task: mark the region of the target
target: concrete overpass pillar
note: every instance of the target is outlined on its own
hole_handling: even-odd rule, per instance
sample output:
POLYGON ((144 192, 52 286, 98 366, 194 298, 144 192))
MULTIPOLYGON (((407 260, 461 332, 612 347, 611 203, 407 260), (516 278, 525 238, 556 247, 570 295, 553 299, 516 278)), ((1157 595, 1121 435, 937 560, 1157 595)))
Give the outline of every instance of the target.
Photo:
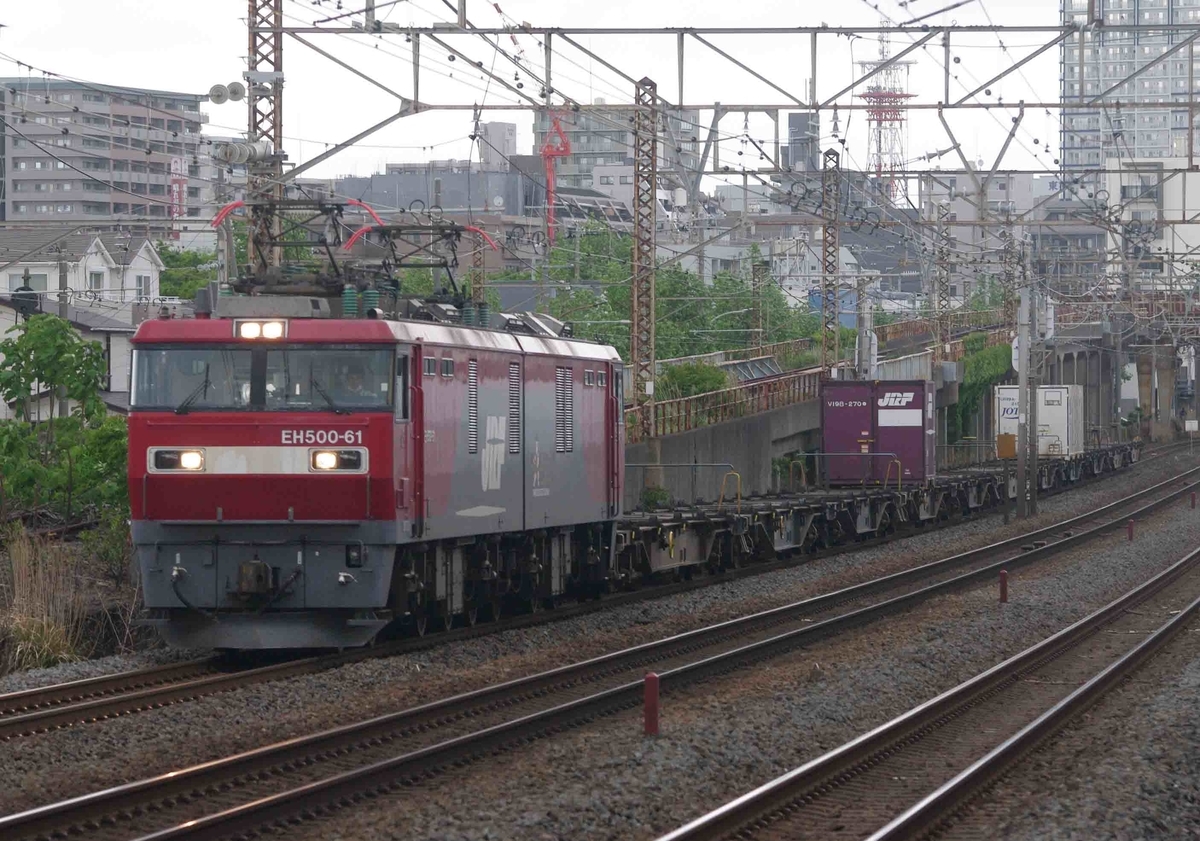
POLYGON ((1100 352, 1094 350, 1087 352, 1087 367, 1086 372, 1087 382, 1085 395, 1088 407, 1088 417, 1087 430, 1098 429, 1102 423, 1101 400, 1101 373, 1100 352))
POLYGON ((1154 356, 1152 351, 1151 353, 1139 353, 1134 359, 1138 368, 1138 405, 1141 409, 1142 427, 1151 429, 1154 418, 1154 356))
MULTIPOLYGON (((1101 443, 1116 439, 1115 428, 1117 411, 1114 402, 1114 376, 1113 355, 1108 352, 1100 352, 1100 439, 1101 443)), ((1092 438, 1088 443, 1095 444, 1096 440, 1092 438)))
POLYGON ((1156 426, 1154 437, 1158 440, 1170 440, 1173 436, 1172 420, 1174 413, 1175 372, 1176 362, 1173 348, 1160 346, 1155 349, 1154 365, 1157 376, 1157 394, 1155 418, 1156 426))

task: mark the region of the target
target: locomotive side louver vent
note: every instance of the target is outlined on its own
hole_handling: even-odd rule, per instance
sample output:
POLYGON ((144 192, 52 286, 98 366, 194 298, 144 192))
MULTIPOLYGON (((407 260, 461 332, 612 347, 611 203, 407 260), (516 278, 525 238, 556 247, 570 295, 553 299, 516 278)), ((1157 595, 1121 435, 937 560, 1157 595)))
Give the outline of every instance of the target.
POLYGON ((556 452, 573 452, 573 405, 572 372, 570 368, 562 367, 557 367, 555 377, 555 440, 556 452))
POLYGON ((474 454, 478 453, 478 381, 477 360, 471 358, 468 363, 468 435, 469 453, 474 454))
POLYGON ((508 453, 513 454, 519 454, 521 450, 521 371, 519 363, 514 362, 509 364, 509 378, 508 441, 508 453))

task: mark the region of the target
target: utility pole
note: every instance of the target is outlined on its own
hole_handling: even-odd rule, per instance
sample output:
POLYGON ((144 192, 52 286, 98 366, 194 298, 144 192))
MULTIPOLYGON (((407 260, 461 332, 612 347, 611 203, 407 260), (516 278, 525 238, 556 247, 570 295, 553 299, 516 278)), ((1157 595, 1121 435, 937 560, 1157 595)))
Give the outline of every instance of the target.
POLYGON ((868 280, 866 275, 860 274, 856 279, 856 314, 857 342, 856 363, 857 379, 866 380, 871 378, 872 359, 871 346, 873 334, 873 311, 867 296, 868 286, 868 280))
POLYGON ((1039 438, 1038 429, 1039 387, 1041 380, 1044 355, 1037 322, 1038 304, 1038 294, 1031 282, 1030 256, 1023 242, 1021 249, 1021 258, 1022 294, 1028 302, 1027 319, 1028 323, 1027 332, 1029 339, 1030 379, 1029 412, 1029 510, 1029 516, 1037 516, 1039 438))
POLYGON ((838 213, 840 196, 840 154, 834 149, 830 148, 823 153, 822 170, 822 202, 823 224, 821 293, 821 365, 824 376, 830 376, 840 357, 839 336, 839 308, 840 250, 838 213))
MULTIPOLYGON (((58 316, 64 320, 69 320, 69 305, 68 266, 60 245, 58 249, 59 255, 58 265, 59 275, 58 316)), ((59 386, 58 391, 58 417, 66 417, 69 413, 69 409, 65 386, 59 386)))
POLYGON ((753 346, 761 351, 764 342, 764 289, 769 273, 769 263, 764 260, 755 260, 751 268, 751 308, 752 316, 751 321, 753 346))
MULTIPOLYGON (((1029 444, 1030 396, 1029 392, 1031 352, 1030 310, 1031 312, 1030 291, 1027 286, 1021 286, 1018 313, 1018 430, 1017 453, 1017 517, 1023 519, 1029 516, 1028 495, 1028 475, 1030 448, 1029 444)), ((1036 428, 1033 436, 1036 449, 1036 428)))

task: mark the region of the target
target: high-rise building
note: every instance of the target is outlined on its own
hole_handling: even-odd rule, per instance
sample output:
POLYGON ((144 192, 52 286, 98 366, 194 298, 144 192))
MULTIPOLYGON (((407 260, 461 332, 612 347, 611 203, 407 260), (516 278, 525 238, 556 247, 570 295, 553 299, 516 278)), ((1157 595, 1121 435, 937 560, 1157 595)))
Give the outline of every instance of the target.
MULTIPOLYGON (((1128 81, 1123 81, 1195 32, 1168 30, 1166 24, 1200 24, 1200 0, 1094 0, 1096 14, 1102 18, 1102 26, 1082 28, 1083 74, 1080 78, 1080 37, 1072 36, 1060 45, 1060 97, 1065 103, 1092 100, 1106 93, 1111 99, 1139 100, 1136 110, 1098 102, 1094 107, 1062 109, 1061 164, 1065 169, 1099 169, 1108 157, 1124 159, 1186 157, 1188 153, 1189 51, 1177 52, 1128 81), (1108 29, 1105 25, 1165 26, 1136 32, 1108 29)), ((1087 25, 1089 0, 1060 0, 1061 22, 1067 26, 1087 25)), ((1193 75, 1200 82, 1200 72, 1193 75)))
POLYGON ((137 220, 138 226, 164 233, 179 229, 177 219, 202 216, 202 206, 212 198, 211 180, 202 173, 215 174, 199 131, 206 117, 199 112, 200 95, 23 77, 0 79, 0 104, 5 122, 0 124, 0 221, 100 222, 137 220))
POLYGON ((484 122, 479 124, 479 136, 478 141, 481 170, 505 172, 509 170, 509 159, 517 153, 516 142, 516 125, 512 123, 498 122, 484 122))
MULTIPOLYGON (((629 111, 591 109, 587 111, 568 112, 559 116, 561 126, 571 145, 571 154, 557 159, 557 184, 568 187, 593 187, 593 168, 599 165, 624 163, 633 157, 632 115, 629 111)), ((687 170, 695 170, 699 156, 699 112, 669 110, 663 112, 666 122, 666 130, 660 129, 658 148, 658 172, 661 177, 670 178, 680 163, 687 170)), ((534 125, 534 153, 538 153, 545 142, 551 123, 545 112, 537 112, 534 125)), ((603 106, 605 100, 597 99, 594 105, 603 106)))

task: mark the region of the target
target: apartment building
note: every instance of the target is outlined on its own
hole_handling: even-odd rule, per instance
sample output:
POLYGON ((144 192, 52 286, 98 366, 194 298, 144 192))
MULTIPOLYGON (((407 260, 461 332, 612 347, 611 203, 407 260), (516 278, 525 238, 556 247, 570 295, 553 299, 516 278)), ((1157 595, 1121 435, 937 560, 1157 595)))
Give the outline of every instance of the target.
POLYGON ((202 209, 211 198, 212 166, 200 132, 206 117, 198 110, 203 97, 197 95, 23 77, 0 78, 0 106, 6 122, 0 124, 0 221, 78 223, 138 220, 138 230, 156 236, 178 234, 182 219, 204 215, 202 209))
MULTIPOLYGON (((596 166, 630 163, 633 153, 632 116, 630 111, 606 110, 599 107, 559 115, 560 124, 571 145, 571 154, 557 160, 557 184, 569 187, 593 187, 593 171, 596 166)), ((685 170, 697 167, 701 145, 698 141, 700 131, 698 111, 670 111, 663 114, 667 126, 660 128, 660 140, 658 144, 658 170, 661 177, 670 178, 680 163, 685 170), (662 142, 673 137, 674 143, 662 142)), ((545 112, 537 112, 534 124, 534 154, 538 153, 544 144, 553 124, 545 112)), ((597 98, 594 105, 605 106, 605 100, 597 98)))
MULTIPOLYGON (((1106 158, 1144 159, 1188 156, 1189 75, 1193 91, 1200 88, 1200 56, 1196 57, 1194 70, 1189 67, 1189 49, 1180 50, 1128 82, 1124 80, 1194 34, 1194 30, 1168 30, 1170 24, 1200 24, 1200 0, 1093 0, 1103 25, 1083 29, 1083 75, 1080 79, 1081 39, 1071 36, 1060 45, 1060 92, 1062 101, 1091 100, 1111 90, 1109 97, 1140 101, 1137 109, 1123 109, 1108 105, 1062 110, 1061 163, 1067 169, 1099 169, 1106 158), (1104 28, 1121 25, 1163 28, 1134 33, 1104 28)), ((1059 0, 1063 25, 1088 25, 1089 0, 1059 0)))

